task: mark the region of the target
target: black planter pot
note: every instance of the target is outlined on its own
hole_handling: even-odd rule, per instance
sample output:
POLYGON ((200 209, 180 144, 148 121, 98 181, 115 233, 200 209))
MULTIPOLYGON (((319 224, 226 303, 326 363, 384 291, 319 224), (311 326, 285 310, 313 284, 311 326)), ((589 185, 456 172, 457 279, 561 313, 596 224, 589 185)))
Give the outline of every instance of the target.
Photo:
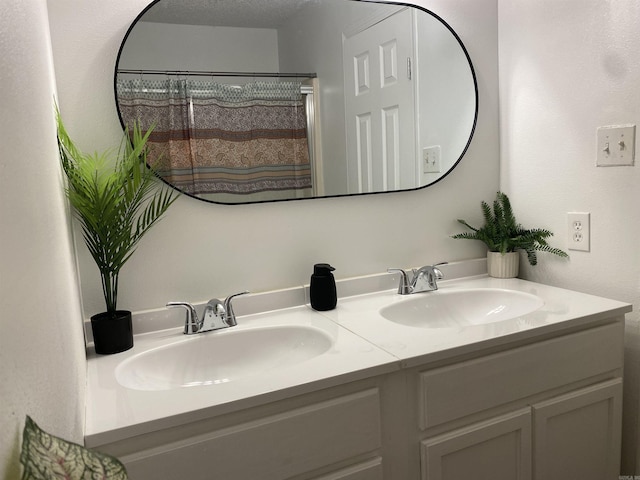
POLYGON ((96 353, 101 354, 112 354, 125 351, 133 347, 132 315, 130 311, 119 310, 115 312, 115 316, 107 312, 100 313, 91 317, 91 322, 96 353))

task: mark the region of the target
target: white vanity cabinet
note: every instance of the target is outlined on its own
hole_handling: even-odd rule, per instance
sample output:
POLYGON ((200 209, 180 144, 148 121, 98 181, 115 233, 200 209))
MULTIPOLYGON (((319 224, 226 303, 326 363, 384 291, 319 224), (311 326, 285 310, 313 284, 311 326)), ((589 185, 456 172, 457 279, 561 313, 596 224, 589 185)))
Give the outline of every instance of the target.
POLYGON ((471 478, 478 480, 557 480, 575 478, 591 480, 616 479, 619 474, 622 393, 623 324, 623 320, 519 347, 435 369, 418 372, 418 424, 420 432, 421 480, 453 480, 471 478))
POLYGON ((348 480, 382 480, 380 392, 375 382, 360 384, 324 391, 308 396, 297 397, 132 438, 100 447, 101 451, 115 455, 124 463, 132 480, 163 479, 281 480, 286 479, 348 480))
MULTIPOLYGON (((244 329, 290 323, 324 328, 334 341, 332 349, 312 359, 217 385, 154 391, 128 389, 117 383, 113 372, 123 364, 123 358, 97 358, 90 363, 91 423, 86 445, 122 459, 132 480, 162 479, 290 480, 617 480, 620 463, 624 322, 631 305, 519 280, 501 280, 482 277, 449 284, 449 291, 509 289, 544 299, 542 308, 502 321, 460 325, 454 323, 417 327, 395 323, 379 315, 384 306, 415 299, 398 298, 395 290, 343 300, 338 308, 325 316, 302 307, 243 319, 244 329)), ((143 353, 157 348, 174 333, 160 333, 140 339, 136 347, 143 353)))
POLYGON ((624 321, 622 317, 580 330, 491 347, 436 363, 430 362, 386 374, 204 419, 100 446, 100 450, 118 456, 125 464, 132 479, 317 480, 557 480, 572 478, 591 480, 616 479, 619 472, 624 321))

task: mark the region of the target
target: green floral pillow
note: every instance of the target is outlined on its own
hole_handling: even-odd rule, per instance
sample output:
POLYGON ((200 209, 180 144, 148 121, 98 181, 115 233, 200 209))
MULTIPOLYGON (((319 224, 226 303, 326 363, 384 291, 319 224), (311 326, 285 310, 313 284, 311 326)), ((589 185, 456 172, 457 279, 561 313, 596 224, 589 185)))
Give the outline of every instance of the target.
POLYGON ((22 480, 46 480, 57 479, 80 480, 128 480, 126 470, 122 463, 114 457, 91 450, 48 434, 40 428, 31 418, 27 415, 23 435, 23 440, 20 461, 24 468, 22 480))

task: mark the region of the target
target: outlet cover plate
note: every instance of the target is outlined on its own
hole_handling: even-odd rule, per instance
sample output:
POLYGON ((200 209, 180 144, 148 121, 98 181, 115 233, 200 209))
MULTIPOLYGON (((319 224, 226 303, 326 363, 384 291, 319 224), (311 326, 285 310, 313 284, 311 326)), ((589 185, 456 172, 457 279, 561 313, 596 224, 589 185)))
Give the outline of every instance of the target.
POLYGON ((568 250, 586 251, 590 251, 590 213, 582 212, 568 212, 567 215, 568 225, 567 234, 568 250))

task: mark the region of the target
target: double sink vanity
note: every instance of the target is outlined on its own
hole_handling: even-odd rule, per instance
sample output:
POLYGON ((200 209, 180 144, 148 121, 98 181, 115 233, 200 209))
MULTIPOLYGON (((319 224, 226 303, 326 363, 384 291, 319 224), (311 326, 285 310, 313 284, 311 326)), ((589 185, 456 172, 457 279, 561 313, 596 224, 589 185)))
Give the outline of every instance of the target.
POLYGON ((139 332, 133 350, 110 356, 89 355, 86 436, 86 445, 121 458, 133 480, 146 478, 315 480, 556 479, 574 478, 599 480, 618 477, 620 449, 624 315, 632 309, 628 304, 517 279, 493 279, 483 274, 483 260, 441 266, 444 276, 437 291, 398 296, 398 275, 385 274, 339 281, 337 309, 316 313, 307 305, 308 286, 249 296, 236 300, 238 326, 195 335, 183 335, 180 312, 165 310, 139 313, 134 321, 139 332))

